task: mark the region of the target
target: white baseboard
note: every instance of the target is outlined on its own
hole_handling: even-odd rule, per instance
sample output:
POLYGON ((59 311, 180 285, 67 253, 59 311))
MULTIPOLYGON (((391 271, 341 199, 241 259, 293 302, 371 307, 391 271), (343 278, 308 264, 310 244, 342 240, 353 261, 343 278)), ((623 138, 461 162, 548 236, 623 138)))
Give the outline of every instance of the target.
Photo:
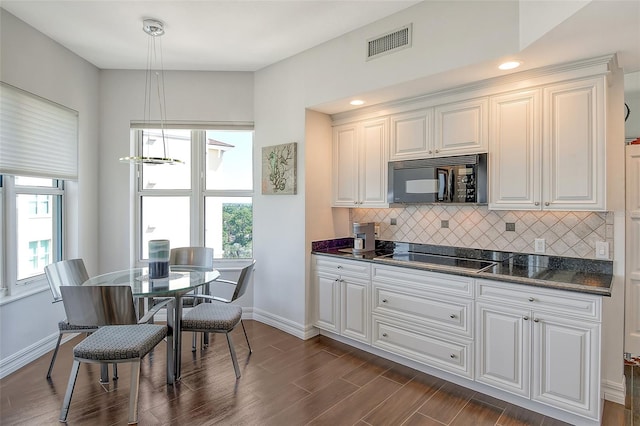
POLYGON ((617 403, 623 405, 625 404, 625 396, 626 388, 623 377, 621 382, 615 382, 608 380, 603 380, 601 384, 601 389, 603 397, 605 400, 617 403))
POLYGON ((281 317, 259 309, 254 308, 252 315, 252 319, 274 327, 293 335, 301 339, 306 340, 319 334, 319 330, 311 325, 305 326, 301 324, 281 317))
MULTIPOLYGON (((0 360, 0 379, 5 377, 23 367, 36 360, 54 349, 58 338, 58 333, 54 333, 17 352, 4 359, 0 360)), ((68 333, 63 336, 61 343, 62 344, 75 337, 78 334, 68 333)), ((44 369, 42 373, 43 381, 46 375, 46 370, 44 369)))

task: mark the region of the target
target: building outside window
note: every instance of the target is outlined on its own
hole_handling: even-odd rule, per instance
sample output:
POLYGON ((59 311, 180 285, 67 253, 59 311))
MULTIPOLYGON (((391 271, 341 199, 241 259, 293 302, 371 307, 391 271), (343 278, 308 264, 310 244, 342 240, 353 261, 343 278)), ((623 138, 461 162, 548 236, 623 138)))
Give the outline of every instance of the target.
POLYGON ((148 241, 155 239, 169 239, 171 247, 192 246, 205 246, 213 248, 215 258, 252 258, 253 212, 252 206, 253 188, 253 130, 244 128, 228 130, 192 129, 165 129, 166 152, 159 129, 133 129, 134 139, 139 155, 161 157, 166 156, 182 160, 185 164, 171 165, 156 165, 142 164, 138 168, 136 188, 138 260, 148 259, 148 241))

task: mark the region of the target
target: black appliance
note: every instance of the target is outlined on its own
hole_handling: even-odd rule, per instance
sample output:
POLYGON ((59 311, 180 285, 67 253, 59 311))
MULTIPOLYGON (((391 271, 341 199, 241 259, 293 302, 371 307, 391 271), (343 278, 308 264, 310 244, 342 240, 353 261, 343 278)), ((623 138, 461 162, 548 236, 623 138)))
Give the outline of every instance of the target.
POLYGON ((487 154, 468 155, 390 162, 388 164, 388 203, 393 204, 450 203, 466 203, 487 204, 487 154))

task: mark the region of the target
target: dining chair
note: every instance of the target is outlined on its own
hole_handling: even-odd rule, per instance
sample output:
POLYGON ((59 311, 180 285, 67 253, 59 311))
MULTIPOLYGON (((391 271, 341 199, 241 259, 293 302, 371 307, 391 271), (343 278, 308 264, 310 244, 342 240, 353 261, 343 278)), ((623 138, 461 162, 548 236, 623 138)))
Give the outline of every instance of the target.
POLYGON ((60 290, 68 321, 78 325, 95 327, 96 331, 73 348, 74 361, 59 418, 60 422, 66 422, 79 369, 80 363, 114 364, 126 362, 132 363, 128 420, 130 424, 137 423, 140 364, 142 358, 167 336, 168 326, 148 323, 159 309, 174 301, 170 298, 156 305, 142 318, 138 320, 131 287, 127 285, 119 286, 61 286, 60 290))
MULTIPOLYGON (((192 268, 200 268, 208 270, 213 269, 214 257, 214 248, 198 246, 188 246, 184 247, 171 248, 170 255, 169 264, 173 266, 182 266, 192 268)), ((197 333, 194 333, 192 339, 192 350, 195 351, 197 343, 197 333)), ((189 296, 194 294, 183 295, 183 301, 187 301, 191 298, 194 306, 198 300, 189 296)), ((208 343, 208 337, 205 332, 202 337, 203 345, 208 343)), ((209 289, 209 285, 207 284, 204 289, 204 293, 208 295, 209 289)))
MULTIPOLYGON (((237 280, 233 281, 224 279, 218 279, 214 282, 217 284, 220 283, 224 285, 229 285, 235 287, 230 298, 226 298, 209 294, 211 296, 211 300, 224 303, 230 303, 244 295, 252 278, 256 262, 254 258, 250 264, 242 268, 237 280)), ((242 319, 240 321, 250 353, 252 352, 247 333, 242 319)), ((203 298, 206 300, 209 298, 203 298)))
MULTIPOLYGON (((82 259, 70 259, 53 263, 45 266, 44 270, 53 298, 53 303, 57 303, 62 301, 62 295, 59 288, 64 285, 69 286, 79 286, 89 278, 85 265, 82 259)), ((63 335, 67 333, 89 333, 95 331, 98 327, 88 326, 80 326, 69 322, 68 318, 58 322, 58 326, 59 334, 46 377, 50 380, 52 371, 63 335)))

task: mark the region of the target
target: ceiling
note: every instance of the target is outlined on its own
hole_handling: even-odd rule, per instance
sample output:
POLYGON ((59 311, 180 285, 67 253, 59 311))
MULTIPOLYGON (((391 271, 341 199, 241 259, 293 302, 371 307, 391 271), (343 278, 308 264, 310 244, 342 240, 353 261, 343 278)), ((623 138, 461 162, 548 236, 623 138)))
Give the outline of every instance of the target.
MULTIPOLYGON (((25 22, 101 69, 145 69, 148 37, 142 29, 143 18, 154 18, 165 21, 166 34, 161 38, 164 68, 170 70, 229 71, 255 71, 414 5, 420 1, 383 0, 63 0, 0 0, 0 6, 25 22)), ((576 12, 541 36, 517 54, 524 63, 523 70, 615 53, 623 70, 630 78, 624 80, 628 90, 640 86, 640 0, 589 0, 580 2, 576 12)), ((488 58, 484 63, 476 63, 369 93, 361 93, 370 105, 499 76, 494 58, 488 58)), ((315 108, 329 114, 345 111, 346 100, 338 99, 315 108)), ((512 1, 539 1, 535 0, 507 0, 512 1)), ((548 0, 552 3, 566 0, 548 0)))
POLYGON ((168 70, 231 71, 255 71, 397 12, 419 2, 395 0, 375 1, 282 0, 278 1, 180 0, 131 1, 75 0, 0 0, 0 6, 25 22, 101 69, 145 69, 148 37, 142 30, 142 19, 151 18, 164 21, 166 33, 162 38, 164 68, 168 70))

